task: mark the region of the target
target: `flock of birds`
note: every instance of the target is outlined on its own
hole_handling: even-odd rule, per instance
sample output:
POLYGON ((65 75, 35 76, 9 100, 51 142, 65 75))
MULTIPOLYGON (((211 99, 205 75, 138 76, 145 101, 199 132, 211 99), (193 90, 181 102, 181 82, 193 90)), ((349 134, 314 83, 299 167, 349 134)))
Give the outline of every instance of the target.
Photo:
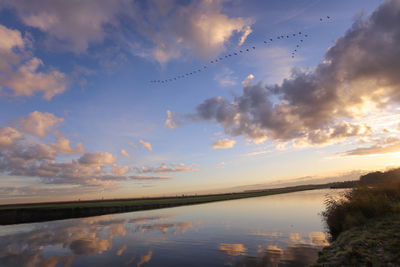
MULTIPOLYGON (((209 65, 205 65, 203 66, 183 74, 177 75, 177 76, 162 80, 151 80, 150 83, 167 83, 190 77, 191 76, 202 72, 206 70, 210 66, 216 64, 221 61, 234 57, 256 50, 256 46, 252 46, 250 47, 244 48, 216 58, 209 61, 209 65)), ((291 58, 295 58, 305 40, 310 35, 299 31, 299 32, 288 34, 278 36, 274 38, 270 38, 262 42, 266 45, 271 44, 275 41, 293 38, 298 38, 298 43, 297 41, 296 46, 292 51, 291 58)), ((330 16, 326 16, 326 18, 320 18, 321 23, 323 21, 330 20, 331 18, 330 16)))

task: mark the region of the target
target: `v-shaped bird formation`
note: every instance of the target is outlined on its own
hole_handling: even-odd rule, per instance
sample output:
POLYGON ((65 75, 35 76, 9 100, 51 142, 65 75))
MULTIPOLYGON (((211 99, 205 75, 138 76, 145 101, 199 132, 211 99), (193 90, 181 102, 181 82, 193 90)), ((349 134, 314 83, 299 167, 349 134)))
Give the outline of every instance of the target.
MULTIPOLYGON (((219 57, 212 59, 206 64, 202 66, 184 73, 162 80, 158 79, 151 80, 150 83, 154 83, 163 84, 172 82, 187 78, 205 71, 214 65, 232 58, 239 56, 245 56, 246 54, 256 50, 256 46, 254 45, 245 48, 241 48, 224 55, 219 56, 219 57)), ((268 45, 290 39, 295 39, 296 41, 295 46, 291 53, 291 58, 295 58, 298 53, 307 39, 308 39, 310 35, 301 31, 281 35, 273 37, 269 37, 265 40, 263 42, 264 45, 268 45)), ((326 18, 320 18, 320 22, 332 20, 330 16, 326 16, 326 18)))

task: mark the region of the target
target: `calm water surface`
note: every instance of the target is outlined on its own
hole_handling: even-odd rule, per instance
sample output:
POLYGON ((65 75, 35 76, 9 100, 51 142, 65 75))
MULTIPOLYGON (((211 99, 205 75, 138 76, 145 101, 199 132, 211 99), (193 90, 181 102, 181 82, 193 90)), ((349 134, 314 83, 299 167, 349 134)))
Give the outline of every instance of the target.
POLYGON ((319 213, 324 209, 323 202, 326 194, 335 195, 343 191, 327 190, 316 190, 286 194, 219 202, 198 205, 94 217, 0 227, 0 266, 165 266, 305 266, 314 261, 319 250, 328 243, 319 213))

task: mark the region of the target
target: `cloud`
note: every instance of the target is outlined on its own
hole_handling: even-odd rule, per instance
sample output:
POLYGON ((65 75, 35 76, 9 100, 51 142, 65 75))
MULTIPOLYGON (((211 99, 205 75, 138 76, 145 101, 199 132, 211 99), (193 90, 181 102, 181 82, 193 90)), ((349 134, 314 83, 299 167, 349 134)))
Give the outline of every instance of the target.
POLYGON ((339 142, 347 138, 357 136, 364 136, 372 134, 372 128, 365 124, 353 124, 345 121, 341 121, 335 125, 326 128, 322 130, 320 129, 310 131, 304 135, 304 137, 295 140, 294 145, 298 147, 306 146, 310 144, 315 145, 327 145, 339 142))
POLYGON ((80 154, 85 153, 85 150, 81 142, 77 143, 75 147, 72 147, 71 145, 71 141, 68 139, 62 136, 60 133, 56 132, 57 140, 58 141, 54 143, 50 143, 50 146, 56 151, 61 154, 80 154))
POLYGON ((400 77, 397 71, 400 67, 400 28, 395 26, 400 23, 400 4, 397 0, 386 1, 377 8, 370 17, 357 20, 342 38, 337 39, 334 45, 330 47, 325 56, 325 60, 319 64, 312 70, 293 69, 291 77, 284 80, 282 84, 268 85, 258 84, 244 86, 242 94, 229 101, 221 97, 213 97, 205 100, 196 107, 195 113, 190 115, 198 120, 214 121, 223 127, 227 135, 234 136, 243 136, 255 142, 262 142, 268 138, 278 141, 300 140, 305 139, 311 144, 323 144, 335 139, 339 141, 354 136, 367 135, 371 132, 362 120, 372 108, 377 112, 386 110, 400 103, 400 77))
POLYGON ((128 152, 124 149, 121 149, 120 152, 120 154, 128 158, 130 158, 130 156, 128 152))
POLYGON ((244 42, 247 36, 251 31, 252 20, 248 18, 236 17, 230 17, 223 13, 223 1, 218 1, 202 0, 183 5, 176 1, 170 1, 167 9, 163 1, 148 1, 146 6, 137 3, 132 10, 131 17, 134 21, 137 29, 140 34, 144 36, 154 44, 154 49, 149 53, 160 63, 165 63, 170 60, 179 57, 183 52, 187 51, 193 55, 193 52, 202 57, 213 57, 225 49, 225 44, 237 33, 242 33, 240 42, 244 42))
POLYGON ((242 85, 245 87, 246 87, 250 85, 252 80, 254 79, 254 75, 253 74, 249 74, 245 79, 245 80, 242 81, 242 85))
POLYGON ((128 144, 128 145, 132 146, 135 150, 139 150, 138 149, 137 145, 133 142, 129 141, 128 144))
POLYGON ((43 93, 43 98, 49 100, 56 95, 60 94, 66 90, 67 79, 65 74, 53 69, 47 72, 39 71, 37 70, 44 67, 44 63, 37 57, 32 57, 29 50, 31 43, 28 38, 23 38, 20 32, 17 30, 8 29, 8 28, 0 24, 0 38, 2 41, 0 45, 0 56, 3 60, 0 64, 0 90, 3 94, 10 95, 8 91, 12 91, 12 96, 31 96, 39 92, 43 93))
POLYGON ((151 143, 143 141, 144 140, 139 140, 139 142, 142 146, 142 147, 147 149, 147 150, 151 152, 152 150, 153 152, 153 149, 151 143))
POLYGON ((116 26, 117 22, 116 15, 125 10, 129 10, 129 1, 112 1, 102 0, 76 1, 72 2, 46 0, 32 1, 6 1, 3 1, 3 7, 14 8, 22 22, 27 26, 34 27, 48 34, 48 43, 54 47, 76 52, 83 52, 88 48, 89 44, 102 42, 107 34, 107 26, 116 26))
POLYGON ((225 66, 221 72, 215 75, 214 80, 216 80, 219 84, 220 86, 225 87, 233 86, 237 84, 236 79, 237 78, 233 76, 234 72, 230 69, 226 67, 225 66))
POLYGON ((131 169, 129 166, 122 166, 117 164, 113 164, 112 167, 112 171, 114 175, 119 176, 123 176, 127 174, 131 169))
POLYGON ((73 184, 95 186, 109 186, 114 185, 114 182, 125 178, 106 173, 105 165, 100 163, 85 164, 75 160, 68 162, 55 162, 53 159, 55 154, 51 154, 50 150, 47 155, 46 153, 45 147, 34 147, 33 148, 22 153, 17 154, 9 152, 4 159, 5 167, 2 171, 6 171, 11 175, 31 177, 36 177, 40 178, 42 182, 49 184, 73 184), (43 150, 41 151, 36 151, 40 148, 43 150))
POLYGON ((255 156, 263 155, 268 154, 274 151, 270 150, 262 150, 260 151, 256 151, 248 153, 242 154, 242 156, 250 157, 255 156))
POLYGON ((175 128, 179 125, 178 121, 174 118, 174 115, 175 113, 169 110, 167 110, 167 118, 165 122, 165 127, 166 125, 169 129, 173 129, 175 128))
POLYGON ((163 163, 160 166, 156 167, 147 166, 143 166, 139 168, 136 170, 140 173, 163 173, 182 172, 186 172, 195 171, 192 169, 193 165, 186 165, 183 163, 174 163, 168 164, 171 166, 167 166, 167 164, 163 163))
MULTIPOLYGON (((172 180, 172 177, 142 175, 149 172, 158 173, 196 171, 193 166, 182 163, 172 163, 168 166, 162 163, 159 167, 134 168, 117 164, 117 157, 111 153, 105 152, 86 152, 81 142, 73 146, 72 142, 57 131, 51 131, 65 119, 57 117, 50 113, 43 113, 36 111, 12 121, 20 130, 8 126, 0 127, 0 174, 24 177, 39 177, 41 184, 58 185, 46 191, 29 188, 6 187, 0 194, 8 192, 14 196, 33 196, 27 191, 38 192, 46 192, 53 195, 55 191, 66 192, 65 186, 75 186, 79 192, 90 192, 84 188, 97 187, 117 188, 120 182, 127 181, 136 181, 140 183, 153 181, 172 180), (48 132, 53 132, 56 138, 55 142, 43 143, 42 138, 48 138, 48 132), (77 154, 76 158, 66 160, 62 155, 77 154), (28 134, 35 134, 40 138, 32 138, 28 134)), ((151 151, 151 144, 140 140, 142 146, 151 151)))
MULTIPOLYGON (((1 148, 0 159, 0 172, 14 175, 32 177, 39 177, 44 183, 61 184, 71 184, 100 185, 107 186, 111 185, 116 181, 128 178, 114 175, 108 172, 106 166, 113 164, 116 160, 115 156, 106 152, 99 152, 85 153, 82 143, 78 143, 75 147, 71 147, 71 141, 62 136, 58 131, 54 132, 58 140, 45 145, 39 141, 32 142, 25 138, 23 134, 14 128, 8 127, 0 127, 1 136, 0 141, 1 148), (68 162, 56 162, 56 156, 66 154, 83 154, 76 160, 72 160, 68 162)), ((48 133, 61 122, 63 122, 63 118, 59 118, 50 113, 43 113, 36 111, 13 121, 21 130, 24 133, 34 134, 42 138, 47 137, 48 133)), ((118 174, 122 173, 121 169, 118 174)))
POLYGON ((225 149, 232 148, 236 143, 236 141, 234 140, 232 140, 225 138, 218 140, 217 141, 213 143, 212 147, 214 148, 212 149, 225 149))
POLYGON ((159 176, 155 176, 137 175, 132 175, 134 176, 129 176, 129 179, 141 181, 151 181, 168 180, 172 180, 175 178, 169 177, 159 176))
POLYGON ((54 160, 56 153, 52 148, 47 145, 43 144, 36 144, 29 146, 15 145, 11 150, 10 148, 5 156, 8 162, 12 163, 15 167, 19 165, 33 164, 38 161, 47 160, 54 160))
POLYGON ((169 128, 169 129, 173 129, 179 126, 181 126, 187 123, 188 122, 198 121, 199 119, 196 115, 192 114, 182 114, 167 110, 167 118, 165 122, 165 126, 169 128))
POLYGON ((400 139, 396 137, 388 137, 381 140, 380 140, 373 145, 366 147, 361 147, 350 150, 347 151, 342 154, 342 156, 359 156, 374 155, 385 154, 389 153, 400 152, 400 139))
POLYGON ((250 35, 252 32, 252 30, 250 26, 246 26, 244 30, 243 29, 243 34, 240 38, 238 45, 241 46, 243 45, 249 34, 250 35))
POLYGON ((55 162, 56 152, 48 146, 44 144, 38 144, 28 147, 15 146, 12 150, 8 150, 0 159, 0 171, 13 175, 40 178, 43 183, 47 184, 68 185, 97 186, 110 188, 115 187, 117 182, 133 180, 134 181, 150 181, 171 180, 174 179, 170 177, 154 176, 148 176, 140 174, 134 175, 128 175, 131 168, 127 166, 122 166, 114 163, 116 158, 112 154, 105 152, 100 152, 86 153, 78 159, 67 162, 55 162), (111 172, 107 171, 111 168, 111 172))
POLYGON ((60 123, 64 121, 64 118, 59 118, 50 113, 43 113, 38 111, 34 111, 25 116, 20 117, 16 121, 17 123, 25 133, 28 133, 36 135, 40 137, 46 137, 48 132, 50 131, 60 123))
POLYGON ((16 50, 23 50, 27 41, 28 40, 24 40, 20 32, 17 30, 8 29, 8 28, 0 24, 0 36, 2 41, 0 45, 0 54, 2 58, 0 65, 0 70, 5 71, 10 70, 12 65, 18 64, 20 60, 20 55, 16 53, 16 50))
POLYGON ((31 96, 37 92, 42 92, 45 99, 49 100, 56 95, 64 92, 66 88, 66 78, 65 74, 54 70, 50 72, 46 73, 37 71, 38 68, 44 65, 40 59, 36 58, 33 58, 28 61, 22 65, 14 72, 10 73, 7 77, 1 76, 0 80, 2 87, 9 88, 14 91, 14 96, 31 96))
POLYGON ((22 136, 22 134, 17 130, 13 128, 9 127, 0 127, 0 150, 3 149, 10 147, 14 142, 16 140, 22 136))
POLYGON ((64 1, 40 0, 34 2, 27 0, 19 1, 5 0, 0 3, 0 8, 7 8, 15 10, 22 23, 28 26, 36 28, 45 33, 45 44, 54 49, 71 51, 77 53, 86 52, 91 45, 102 43, 106 39, 117 39, 125 43, 125 50, 130 51, 139 56, 149 57, 162 64, 179 57, 185 53, 196 54, 201 57, 213 57, 225 49, 225 45, 234 37, 239 37, 238 44, 242 45, 252 30, 253 19, 242 17, 233 17, 226 14, 221 0, 205 0, 182 3, 178 1, 153 1, 139 2, 120 0, 114 1, 100 0, 76 1, 72 4, 64 1), (150 41, 152 48, 147 48, 150 41), (120 25, 130 25, 124 28, 120 25))
POLYGON ((86 153, 78 159, 78 161, 80 164, 89 165, 94 165, 111 164, 115 162, 117 157, 112 154, 107 152, 96 152, 90 153, 88 152, 86 153))

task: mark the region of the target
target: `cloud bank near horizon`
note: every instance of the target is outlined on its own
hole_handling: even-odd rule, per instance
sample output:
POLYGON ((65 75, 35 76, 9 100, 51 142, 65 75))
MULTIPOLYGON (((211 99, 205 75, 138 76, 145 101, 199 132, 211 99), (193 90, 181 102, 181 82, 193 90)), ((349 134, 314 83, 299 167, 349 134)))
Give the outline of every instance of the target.
MULTIPOLYGON (((170 177, 146 174, 172 173, 196 171, 193 166, 182 163, 171 163, 167 166, 164 162, 158 167, 149 166, 133 167, 126 165, 120 165, 117 161, 117 156, 108 152, 87 152, 81 142, 73 142, 60 133, 56 128, 65 120, 50 113, 35 111, 11 121, 12 126, 0 126, 0 172, 8 175, 40 179, 41 183, 51 185, 72 185, 84 187, 102 187, 113 188, 118 187, 119 183, 126 181, 151 182, 175 179, 170 177), (74 159, 67 159, 62 155, 76 155, 74 159), (44 141, 55 137, 55 141, 44 141)), ((12 192, 23 192, 32 187, 26 186, 21 188, 9 187, 12 192)), ((140 140, 143 147, 152 151, 151 143, 140 140)))

